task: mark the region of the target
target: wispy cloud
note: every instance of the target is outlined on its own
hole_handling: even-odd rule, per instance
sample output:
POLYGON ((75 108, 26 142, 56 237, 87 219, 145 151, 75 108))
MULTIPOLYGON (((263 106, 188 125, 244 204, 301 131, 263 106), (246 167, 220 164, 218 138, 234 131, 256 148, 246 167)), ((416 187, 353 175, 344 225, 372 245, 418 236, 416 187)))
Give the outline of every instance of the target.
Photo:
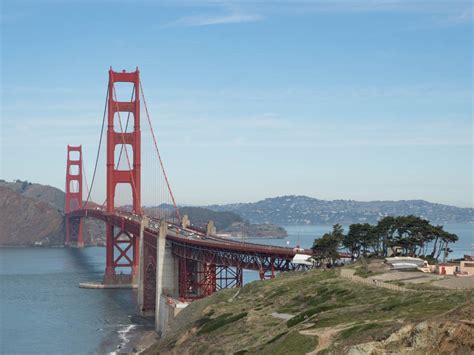
POLYGON ((255 22, 263 20, 264 16, 253 11, 245 10, 240 6, 231 5, 222 3, 217 3, 222 9, 220 13, 205 13, 197 15, 187 16, 180 18, 165 25, 165 27, 194 27, 218 25, 234 24, 255 22))
POLYGON ((473 10, 472 8, 468 8, 458 13, 448 17, 446 21, 446 23, 451 25, 466 24, 472 23, 474 18, 473 14, 473 10))
POLYGON ((230 15, 210 16, 195 16, 185 17, 171 23, 168 25, 173 26, 193 27, 200 26, 218 25, 227 24, 233 24, 251 22, 261 21, 264 17, 260 15, 256 14, 228 14, 230 15))

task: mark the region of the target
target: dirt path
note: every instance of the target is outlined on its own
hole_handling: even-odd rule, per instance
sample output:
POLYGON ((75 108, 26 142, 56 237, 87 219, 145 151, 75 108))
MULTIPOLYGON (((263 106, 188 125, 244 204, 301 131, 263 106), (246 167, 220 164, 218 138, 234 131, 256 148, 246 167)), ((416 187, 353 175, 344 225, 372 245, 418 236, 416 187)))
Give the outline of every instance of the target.
POLYGON ((307 353, 307 355, 315 355, 320 351, 325 349, 329 347, 332 343, 333 338, 341 331, 351 326, 352 324, 346 324, 338 326, 329 327, 317 329, 312 329, 304 330, 300 331, 300 334, 308 336, 317 336, 319 340, 318 345, 312 352, 307 353))
POLYGON ((354 275, 355 270, 351 269, 341 269, 341 274, 340 272, 341 277, 348 279, 355 282, 363 283, 367 285, 377 287, 381 287, 392 290, 403 292, 413 292, 413 290, 393 284, 388 283, 381 281, 375 277, 364 278, 354 275))

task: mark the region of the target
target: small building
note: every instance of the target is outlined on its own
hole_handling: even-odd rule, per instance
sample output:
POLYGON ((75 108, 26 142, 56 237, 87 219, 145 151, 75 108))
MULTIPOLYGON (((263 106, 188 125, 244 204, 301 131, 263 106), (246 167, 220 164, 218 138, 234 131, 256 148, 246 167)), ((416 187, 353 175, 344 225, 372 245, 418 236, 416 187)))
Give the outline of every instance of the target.
POLYGON ((446 263, 441 263, 436 265, 436 269, 435 272, 440 275, 455 275, 456 271, 459 266, 458 264, 446 263))
POLYGON ((464 260, 460 262, 460 273, 461 275, 474 276, 474 261, 470 260, 464 260))

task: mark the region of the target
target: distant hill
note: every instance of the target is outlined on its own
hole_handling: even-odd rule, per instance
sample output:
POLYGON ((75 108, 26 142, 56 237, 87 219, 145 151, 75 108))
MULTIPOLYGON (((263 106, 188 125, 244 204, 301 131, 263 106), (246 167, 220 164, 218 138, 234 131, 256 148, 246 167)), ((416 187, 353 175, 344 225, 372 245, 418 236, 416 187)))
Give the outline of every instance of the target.
POLYGON ((48 185, 44 185, 33 183, 26 181, 17 180, 14 182, 7 182, 4 180, 0 180, 0 186, 8 188, 22 195, 22 196, 32 198, 39 201, 44 202, 57 209, 61 211, 64 211, 65 196, 64 192, 54 187, 48 185))
POLYGON ((280 225, 321 224, 332 224, 336 223, 347 224, 362 222, 375 223, 385 216, 415 215, 427 219, 433 223, 463 223, 474 222, 474 208, 463 208, 427 202, 423 200, 377 201, 364 202, 349 200, 337 200, 329 201, 303 196, 291 195, 265 199, 254 203, 241 203, 222 205, 211 205, 206 207, 212 210, 233 212, 252 223, 271 223, 280 225))
POLYGON ((5 186, 0 186, 0 246, 29 246, 38 243, 42 245, 61 245, 64 239, 64 219, 62 213, 57 209, 44 202, 27 197, 16 191, 5 186))
POLYGON ((243 221, 241 217, 237 214, 232 212, 222 211, 215 211, 208 209, 200 207, 181 207, 179 208, 181 216, 188 215, 189 218, 192 224, 201 227, 205 227, 210 220, 213 221, 218 231, 226 229, 234 223, 241 222, 243 221))
MULTIPOLYGON (((65 231, 64 226, 64 209, 65 193, 55 187, 18 180, 11 182, 0 180, 0 246, 27 246, 31 245, 54 246, 59 246, 63 245, 65 231)), ((85 218, 84 225, 84 239, 86 245, 96 245, 105 243, 105 230, 103 222, 85 218)))

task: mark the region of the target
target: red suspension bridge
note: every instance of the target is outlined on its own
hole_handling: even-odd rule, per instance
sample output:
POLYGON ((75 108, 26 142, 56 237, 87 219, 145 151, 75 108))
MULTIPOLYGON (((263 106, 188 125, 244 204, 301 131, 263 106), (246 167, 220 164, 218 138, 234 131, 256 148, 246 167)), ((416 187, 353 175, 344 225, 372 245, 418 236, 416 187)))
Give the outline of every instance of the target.
POLYGON ((296 254, 310 254, 310 250, 302 250, 258 244, 237 242, 218 237, 211 221, 205 229, 193 227, 186 216, 181 216, 164 167, 146 102, 138 69, 133 72, 115 72, 110 68, 107 95, 101 132, 90 189, 86 181, 87 198, 83 202, 83 186, 84 166, 81 146, 68 146, 66 181, 66 245, 84 247, 83 218, 92 218, 105 222, 106 244, 106 266, 103 285, 137 284, 138 290, 138 301, 140 312, 147 314, 155 313, 158 331, 164 332, 166 322, 160 313, 167 313, 162 303, 166 296, 185 301, 207 296, 222 288, 243 286, 243 269, 259 271, 260 279, 273 278, 277 272, 305 269, 308 265, 292 262, 296 254), (145 109, 146 123, 154 152, 154 162, 158 164, 159 178, 148 183, 157 185, 158 199, 152 204, 163 207, 146 213, 141 201, 142 175, 141 158, 142 154, 141 111, 142 102, 145 109), (91 193, 98 182, 98 169, 106 121, 106 194, 104 203, 98 204, 91 201, 91 193), (117 187, 120 183, 131 186, 132 202, 127 209, 116 207, 117 187), (129 83, 132 87, 131 99, 127 101, 118 101, 116 87, 117 83, 129 83), (120 114, 128 116, 124 125, 120 114))

